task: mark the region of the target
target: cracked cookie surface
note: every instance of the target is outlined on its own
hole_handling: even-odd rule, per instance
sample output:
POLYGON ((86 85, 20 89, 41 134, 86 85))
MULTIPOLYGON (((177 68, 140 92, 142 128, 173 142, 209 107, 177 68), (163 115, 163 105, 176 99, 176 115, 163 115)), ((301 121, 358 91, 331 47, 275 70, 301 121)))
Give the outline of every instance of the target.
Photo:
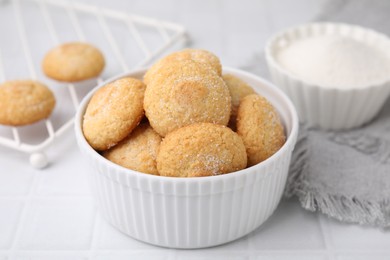
POLYGON ((49 117, 53 110, 56 102, 52 91, 45 85, 39 82, 31 80, 12 80, 4 83, 0 85, 0 124, 15 126, 27 125, 49 117))
POLYGON ((101 73, 105 65, 104 57, 100 50, 90 44, 78 42, 73 42, 60 45, 50 50, 43 59, 42 66, 44 73, 49 77, 56 80, 66 82, 75 82, 96 77, 101 73))
POLYGON ((190 124, 202 122, 207 122, 224 125, 227 125, 230 117, 231 103, 231 99, 229 91, 226 85, 220 76, 203 64, 190 60, 174 61, 165 65, 163 70, 161 70, 159 76, 150 81, 146 89, 145 94, 144 107, 146 115, 152 127, 162 136, 164 136, 171 131, 190 124))
POLYGON ((87 106, 83 121, 83 133, 89 144, 95 149, 101 151, 106 150, 115 145, 129 135, 134 128, 139 124, 144 114, 143 105, 144 94, 146 86, 139 80, 134 78, 126 77, 115 81, 104 86, 95 92, 87 106))
POLYGON ((232 104, 231 113, 229 123, 229 127, 231 127, 234 131, 236 128, 236 120, 238 107, 241 100, 246 96, 251 94, 255 94, 255 91, 245 82, 239 78, 234 76, 230 74, 226 74, 222 76, 222 77, 228 88, 231 96, 232 104))
POLYGON ((248 166, 252 166, 265 160, 271 156, 281 148, 285 142, 286 136, 285 138, 284 129, 279 116, 277 112, 270 102, 265 98, 257 94, 251 94, 242 99, 239 106, 237 116, 237 132, 242 139, 245 145, 248 158, 248 166))
POLYGON ((142 123, 132 131, 132 133, 117 145, 102 154, 107 159, 117 164, 130 169, 150 174, 159 175, 157 170, 156 159, 159 147, 162 139, 150 126, 148 123, 142 123))
POLYGON ((209 123, 197 123, 179 129, 168 134, 161 143, 159 152, 157 158, 157 167, 161 176, 182 177, 190 177, 211 176, 229 173, 243 169, 247 166, 247 157, 244 144, 240 137, 228 127, 209 123))
POLYGON ((209 67, 209 69, 215 71, 220 77, 222 74, 222 66, 220 62, 219 58, 212 53, 208 51, 200 49, 185 49, 180 51, 174 52, 166 56, 155 63, 147 72, 144 77, 145 84, 148 84, 154 78, 158 77, 160 73, 160 70, 164 70, 164 67, 171 62, 190 60, 203 64, 209 67))

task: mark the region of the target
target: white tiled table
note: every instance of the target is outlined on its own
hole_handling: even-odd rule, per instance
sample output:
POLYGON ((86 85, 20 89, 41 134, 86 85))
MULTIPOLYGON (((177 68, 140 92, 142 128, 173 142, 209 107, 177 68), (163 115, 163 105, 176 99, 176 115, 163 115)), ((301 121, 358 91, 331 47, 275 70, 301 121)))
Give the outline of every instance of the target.
MULTIPOLYGON (((78 151, 73 133, 70 131, 47 150, 51 164, 44 170, 35 170, 28 164, 26 155, 0 147, 0 260, 40 260, 57 259, 61 260, 104 259, 233 259, 285 260, 289 259, 312 260, 347 260, 390 259, 390 233, 373 228, 344 224, 327 218, 321 215, 304 211, 295 200, 282 202, 272 217, 256 231, 237 241, 214 248, 198 250, 178 250, 159 248, 136 241, 115 230, 96 213, 90 193, 86 176, 89 168, 78 151)), ((325 0, 317 1, 302 0, 296 1, 252 1, 248 0, 230 1, 217 0, 207 1, 172 0, 162 1, 126 1, 112 0, 107 2, 100 0, 96 4, 182 23, 187 28, 192 39, 193 46, 208 49, 219 55, 225 65, 244 68, 264 76, 264 68, 256 67, 260 58, 265 41, 273 32, 289 25, 310 20, 320 12, 325 0)))

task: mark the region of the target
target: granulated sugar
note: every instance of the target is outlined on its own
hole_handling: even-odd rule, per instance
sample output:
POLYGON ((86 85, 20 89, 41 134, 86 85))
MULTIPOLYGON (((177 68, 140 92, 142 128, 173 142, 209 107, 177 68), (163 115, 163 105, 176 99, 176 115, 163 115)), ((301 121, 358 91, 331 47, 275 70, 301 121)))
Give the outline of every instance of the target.
POLYGON ((390 79, 390 58, 386 52, 378 47, 354 39, 349 37, 337 35, 326 35, 324 36, 314 36, 291 42, 280 50, 276 55, 277 60, 281 66, 297 77, 309 83, 328 87, 345 88, 351 88, 362 87, 385 81, 390 79))

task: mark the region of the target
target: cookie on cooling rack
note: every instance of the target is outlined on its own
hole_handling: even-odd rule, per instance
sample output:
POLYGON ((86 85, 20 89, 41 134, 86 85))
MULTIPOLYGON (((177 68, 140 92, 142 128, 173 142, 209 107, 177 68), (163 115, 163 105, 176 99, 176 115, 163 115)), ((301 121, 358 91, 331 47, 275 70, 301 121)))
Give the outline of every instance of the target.
POLYGON ((146 86, 140 80, 128 77, 114 81, 106 85, 95 92, 86 109, 83 120, 83 133, 89 144, 96 150, 103 151, 108 149, 115 145, 129 135, 134 128, 139 124, 144 114, 143 105, 144 94, 146 86))
POLYGON ((286 139, 281 121, 277 112, 270 102, 265 98, 257 94, 252 94, 243 98, 240 103, 237 114, 237 132, 242 139, 245 145, 248 158, 248 166, 252 166, 265 160, 271 156, 282 147, 286 139))
POLYGON ((144 77, 145 84, 149 83, 151 79, 158 77, 159 71, 165 67, 165 66, 171 62, 176 61, 192 60, 199 63, 209 66, 211 70, 215 71, 220 77, 222 73, 222 67, 220 61, 218 57, 212 53, 208 51, 200 49, 185 49, 180 51, 174 52, 166 56, 155 63, 147 72, 144 77))
POLYGON ((27 125, 49 117, 53 110, 56 102, 52 91, 45 85, 39 82, 31 80, 15 80, 6 82, 0 85, 0 124, 15 126, 27 125))
POLYGON ((223 125, 227 125, 230 116, 231 102, 229 91, 221 77, 204 64, 196 62, 192 60, 176 60, 168 63, 158 71, 158 74, 153 76, 147 86, 145 94, 144 107, 146 115, 152 127, 162 136, 180 127, 200 122, 209 122, 223 125))
POLYGON ((132 133, 117 145, 102 154, 107 159, 117 164, 130 169, 145 173, 158 175, 156 164, 157 153, 162 139, 147 123, 142 123, 132 131, 132 133))
POLYGON ((73 42, 67 43, 58 46, 49 51, 44 58, 42 64, 43 72, 49 77, 56 80, 66 82, 75 82, 97 77, 102 71, 105 65, 104 57, 100 50, 90 44, 78 42, 73 42))
POLYGON ((157 158, 157 168, 161 176, 182 177, 194 177, 220 175, 244 169, 247 165, 247 157, 245 147, 241 138, 228 127, 209 123, 198 123, 181 128, 170 133, 164 138, 160 145, 160 149, 157 158))

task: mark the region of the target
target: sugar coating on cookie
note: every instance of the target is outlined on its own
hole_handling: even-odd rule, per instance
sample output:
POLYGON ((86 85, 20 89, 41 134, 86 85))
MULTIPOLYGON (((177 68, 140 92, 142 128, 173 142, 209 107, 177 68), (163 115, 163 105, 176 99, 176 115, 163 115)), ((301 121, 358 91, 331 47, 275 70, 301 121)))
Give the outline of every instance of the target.
POLYGON ((222 77, 228 88, 231 96, 232 102, 231 114, 229 124, 229 126, 233 128, 234 130, 236 127, 236 119, 238 107, 241 100, 243 98, 248 95, 253 94, 255 94, 255 91, 245 82, 239 78, 234 76, 230 74, 226 74, 222 76, 222 77))
POLYGON ((95 92, 86 109, 83 120, 83 133, 89 144, 95 149, 101 151, 106 150, 115 145, 130 134, 133 129, 138 125, 142 118, 144 113, 143 108, 143 104, 144 94, 146 86, 140 80, 128 77, 114 81, 104 86, 95 92))
POLYGON ((241 137, 245 145, 248 157, 248 166, 252 166, 265 160, 271 156, 281 148, 285 142, 286 137, 285 136, 283 126, 277 112, 270 102, 265 98, 257 94, 251 94, 242 99, 239 106, 237 116, 237 132, 241 137))
POLYGON ((135 128, 128 137, 127 137, 118 144, 102 154, 107 159, 117 164, 130 169, 145 173, 158 175, 156 160, 158 150, 162 139, 147 123, 144 123, 135 128))
POLYGON ((208 69, 215 71, 220 77, 222 74, 222 67, 220 61, 218 57, 212 53, 208 51, 200 49, 185 49, 180 51, 172 53, 166 56, 155 63, 147 72, 144 77, 145 84, 148 84, 154 77, 158 77, 159 71, 165 67, 165 66, 171 62, 176 61, 192 60, 196 62, 204 64, 210 67, 208 69))
POLYGON ((53 110, 56 102, 52 91, 46 86, 40 82, 29 80, 15 80, 6 82, 0 85, 0 124, 15 126, 27 125, 49 117, 53 110))
POLYGON ((214 71, 210 71, 204 64, 198 63, 191 60, 185 60, 181 61, 173 61, 168 64, 159 72, 160 76, 150 82, 147 86, 145 94, 144 107, 146 115, 151 125, 161 136, 165 136, 169 132, 181 127, 195 123, 202 122, 207 122, 224 125, 227 125, 230 117, 231 103, 231 99, 228 88, 222 79, 214 71))
POLYGON ((197 123, 179 129, 168 134, 161 143, 159 152, 157 158, 157 167, 161 176, 182 177, 195 177, 219 175, 240 170, 245 168, 247 164, 247 157, 245 147, 241 138, 228 127, 209 123, 197 123))
POLYGON ((90 44, 78 42, 72 42, 63 44, 54 48, 47 53, 43 60, 42 67, 45 74, 49 77, 58 81, 73 82, 84 80, 96 77, 101 73, 105 65, 105 61, 103 55, 100 50, 90 44))

